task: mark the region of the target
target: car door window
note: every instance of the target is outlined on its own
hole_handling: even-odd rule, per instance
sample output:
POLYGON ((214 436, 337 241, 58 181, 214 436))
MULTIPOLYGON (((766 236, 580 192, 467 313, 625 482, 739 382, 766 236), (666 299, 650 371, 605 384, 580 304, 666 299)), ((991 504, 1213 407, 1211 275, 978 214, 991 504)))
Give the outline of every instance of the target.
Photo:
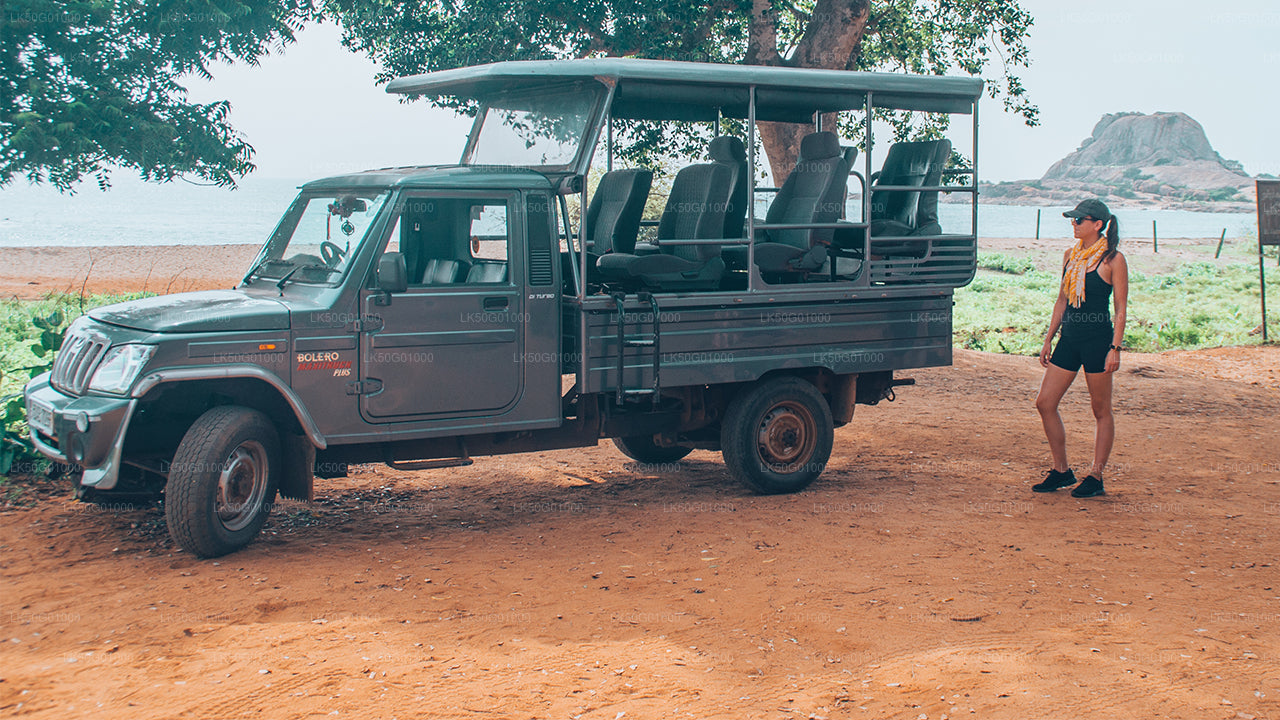
POLYGON ((510 242, 510 225, 506 199, 431 197, 409 196, 401 205, 398 216, 394 219, 385 252, 400 252, 404 254, 410 287, 430 287, 443 285, 510 284, 508 265, 510 242))

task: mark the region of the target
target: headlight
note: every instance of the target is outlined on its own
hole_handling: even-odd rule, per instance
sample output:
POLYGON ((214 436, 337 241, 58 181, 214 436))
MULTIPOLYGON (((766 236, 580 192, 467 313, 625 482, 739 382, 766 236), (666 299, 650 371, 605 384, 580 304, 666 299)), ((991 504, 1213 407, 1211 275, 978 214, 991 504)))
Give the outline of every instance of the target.
POLYGON ((111 349, 99 366, 90 383, 89 388, 97 391, 120 395, 126 394, 138 375, 155 351, 155 345, 127 344, 111 349))

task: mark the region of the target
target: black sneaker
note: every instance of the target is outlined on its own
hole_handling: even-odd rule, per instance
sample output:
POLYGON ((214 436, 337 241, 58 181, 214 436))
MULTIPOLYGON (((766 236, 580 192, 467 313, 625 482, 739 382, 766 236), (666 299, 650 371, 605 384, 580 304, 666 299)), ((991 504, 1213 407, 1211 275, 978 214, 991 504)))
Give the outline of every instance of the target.
POLYGON ((1077 481, 1071 469, 1061 472, 1051 469, 1047 474, 1046 478, 1040 483, 1032 486, 1032 491, 1043 493, 1057 491, 1055 490, 1075 484, 1077 481))
POLYGON ((1086 498, 1104 495, 1105 493, 1103 481, 1093 476, 1087 476, 1079 485, 1071 491, 1071 496, 1078 498, 1086 498))

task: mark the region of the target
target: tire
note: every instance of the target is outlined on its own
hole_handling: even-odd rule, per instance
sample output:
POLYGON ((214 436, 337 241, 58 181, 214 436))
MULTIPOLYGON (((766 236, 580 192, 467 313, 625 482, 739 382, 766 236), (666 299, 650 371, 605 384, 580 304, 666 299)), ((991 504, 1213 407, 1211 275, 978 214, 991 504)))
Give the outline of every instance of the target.
POLYGON ((721 426, 721 443, 724 460, 731 474, 750 488, 762 494, 796 493, 811 484, 824 470, 833 446, 833 422, 829 404, 813 385, 799 378, 783 377, 767 381, 745 391, 730 402, 721 426))
POLYGON ((642 463, 651 464, 672 463, 680 460, 692 452, 692 448, 678 446, 666 447, 657 445, 652 436, 630 436, 612 438, 614 444, 624 455, 642 463))
POLYGON ((206 412, 189 428, 179 445, 171 466, 165 493, 165 516, 170 535, 179 546, 201 558, 217 557, 238 550, 252 541, 260 531, 275 501, 280 473, 280 446, 277 432, 271 421, 259 411, 239 406, 219 406, 206 412))

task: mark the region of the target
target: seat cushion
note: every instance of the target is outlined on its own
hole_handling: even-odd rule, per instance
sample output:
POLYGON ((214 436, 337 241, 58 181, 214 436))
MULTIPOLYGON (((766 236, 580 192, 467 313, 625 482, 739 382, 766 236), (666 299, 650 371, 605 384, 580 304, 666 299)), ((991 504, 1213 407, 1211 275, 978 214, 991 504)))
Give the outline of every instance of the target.
POLYGON ((498 283, 505 282, 507 278, 507 264, 503 262, 479 262, 472 266, 467 275, 465 282, 469 284, 486 283, 498 283))
POLYGON ((428 285, 437 284, 450 284, 459 282, 466 275, 468 264, 454 259, 432 258, 426 263, 420 283, 428 285))
POLYGON ((693 261, 663 253, 641 256, 614 253, 600 258, 597 267, 599 274, 605 281, 620 284, 625 287, 641 287, 653 290, 717 290, 726 268, 722 258, 715 257, 705 261, 693 261))
POLYGON ((755 252, 755 263, 762 273, 782 273, 811 272, 821 268, 827 257, 827 246, 818 245, 806 250, 783 244, 766 242, 757 244, 755 252))

